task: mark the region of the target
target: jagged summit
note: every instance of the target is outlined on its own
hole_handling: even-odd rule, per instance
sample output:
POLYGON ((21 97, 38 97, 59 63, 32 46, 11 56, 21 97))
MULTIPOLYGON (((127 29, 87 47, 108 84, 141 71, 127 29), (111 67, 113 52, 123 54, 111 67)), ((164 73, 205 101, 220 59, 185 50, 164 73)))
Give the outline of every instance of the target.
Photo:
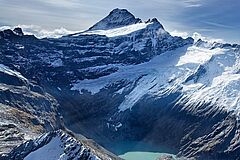
POLYGON ((33 35, 28 35, 24 34, 23 30, 21 29, 23 28, 17 27, 13 29, 10 29, 0 30, 0 40, 7 39, 17 39, 25 37, 24 38, 36 39, 37 38, 33 35))
POLYGON ((137 18, 127 10, 126 9, 122 9, 116 8, 110 12, 108 16, 107 16, 91 27, 90 26, 89 30, 104 30, 116 28, 128 25, 135 24, 142 21, 140 20, 142 19, 137 18))
POLYGON ((24 34, 21 28, 17 27, 18 28, 14 28, 13 32, 16 34, 20 36, 23 36, 24 34))
POLYGON ((24 34, 21 28, 17 27, 17 28, 12 29, 14 30, 8 29, 1 31, 0 32, 0 39, 3 38, 11 38, 21 36, 25 35, 24 34))
MULTIPOLYGON (((118 9, 118 8, 111 11, 108 16, 107 16, 84 32, 76 33, 69 36, 88 35, 104 35, 108 37, 114 37, 126 35, 142 30, 153 33, 153 32, 157 34, 157 31, 161 30, 165 30, 162 24, 155 18, 151 19, 149 19, 146 21, 142 21, 141 19, 137 18, 127 10, 125 9, 118 9)), ((163 32, 166 33, 168 32, 163 32)))
POLYGON ((9 37, 7 38, 12 37, 16 37, 17 33, 16 35, 11 29, 5 29, 7 30, 0 31, 0 39, 3 38, 9 37))

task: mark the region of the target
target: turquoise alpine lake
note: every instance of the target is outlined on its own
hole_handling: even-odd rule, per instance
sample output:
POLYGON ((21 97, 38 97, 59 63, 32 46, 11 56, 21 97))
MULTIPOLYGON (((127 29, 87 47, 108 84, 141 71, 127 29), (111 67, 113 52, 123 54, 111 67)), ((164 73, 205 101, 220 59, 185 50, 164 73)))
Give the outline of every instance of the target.
POLYGON ((107 147, 109 150, 117 155, 121 158, 125 160, 155 160, 163 156, 168 156, 174 159, 175 159, 175 157, 176 151, 174 151, 166 147, 160 146, 155 146, 151 144, 143 142, 129 141, 124 141, 126 142, 122 142, 113 144, 110 144, 112 145, 107 147))
POLYGON ((156 160, 161 157, 163 156, 167 156, 171 157, 175 159, 175 155, 163 153, 146 152, 136 151, 131 151, 133 152, 129 152, 122 154, 124 155, 119 155, 119 157, 125 160, 156 160))

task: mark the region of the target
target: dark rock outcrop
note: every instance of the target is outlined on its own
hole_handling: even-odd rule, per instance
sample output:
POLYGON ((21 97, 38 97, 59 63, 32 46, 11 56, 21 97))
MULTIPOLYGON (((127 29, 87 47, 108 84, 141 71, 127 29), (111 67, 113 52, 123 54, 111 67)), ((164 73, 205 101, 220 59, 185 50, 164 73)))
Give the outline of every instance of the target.
POLYGON ((128 25, 135 24, 142 21, 138 18, 135 18, 135 16, 125 9, 121 9, 115 8, 117 9, 112 10, 109 15, 88 29, 91 30, 104 30, 116 28, 121 27, 128 25))
POLYGON ((5 153, 9 152, 12 148, 20 144, 26 140, 26 139, 33 138, 44 132, 57 129, 61 127, 60 120, 59 122, 58 102, 50 95, 43 91, 37 91, 32 88, 42 88, 30 82, 18 72, 10 69, 6 66, 0 64, 0 76, 1 74, 0 83, 0 123, 0 153, 5 153))
POLYGON ((3 160, 7 160, 12 159, 21 160, 27 157, 28 158, 34 157, 43 156, 47 159, 52 156, 49 154, 56 154, 56 151, 59 157, 54 157, 57 158, 64 157, 67 159, 91 160, 94 159, 98 160, 102 159, 103 160, 107 159, 112 160, 119 160, 121 159, 112 154, 110 154, 105 151, 100 147, 96 148, 96 146, 91 146, 87 143, 85 142, 88 140, 84 140, 78 139, 64 131, 60 130, 56 131, 54 131, 46 133, 42 135, 36 139, 32 140, 30 140, 16 147, 9 153, 4 155, 0 155, 0 159, 3 160), (50 143, 56 145, 51 147, 53 153, 49 153, 49 147, 50 143), (37 153, 40 148, 41 150, 41 156, 37 153), (58 149, 61 148, 61 150, 58 149))

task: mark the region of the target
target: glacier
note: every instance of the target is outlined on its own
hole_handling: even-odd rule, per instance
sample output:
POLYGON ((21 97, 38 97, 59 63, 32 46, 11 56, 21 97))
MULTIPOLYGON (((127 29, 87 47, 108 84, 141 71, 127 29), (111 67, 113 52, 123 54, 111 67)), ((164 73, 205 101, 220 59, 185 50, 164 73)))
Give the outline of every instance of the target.
MULTIPOLYGON (((236 114, 239 114, 240 87, 239 62, 239 53, 237 48, 231 48, 227 49, 219 48, 212 49, 208 47, 204 47, 196 45, 184 47, 173 51, 166 52, 153 58, 153 59, 148 62, 136 65, 125 66, 121 66, 117 72, 97 79, 79 81, 73 85, 72 90, 80 90, 85 89, 95 94, 112 83, 122 80, 133 81, 142 76, 138 82, 136 87, 127 95, 125 99, 119 107, 120 112, 132 108, 137 101, 141 99, 145 95, 149 94, 155 96, 164 96, 164 94, 168 94, 177 90, 181 90, 185 96, 178 103, 196 104, 210 102, 229 111, 236 111, 236 114), (200 67, 204 69, 204 73, 201 73, 200 67)), ((122 88, 121 90, 128 89, 126 88, 122 88)))

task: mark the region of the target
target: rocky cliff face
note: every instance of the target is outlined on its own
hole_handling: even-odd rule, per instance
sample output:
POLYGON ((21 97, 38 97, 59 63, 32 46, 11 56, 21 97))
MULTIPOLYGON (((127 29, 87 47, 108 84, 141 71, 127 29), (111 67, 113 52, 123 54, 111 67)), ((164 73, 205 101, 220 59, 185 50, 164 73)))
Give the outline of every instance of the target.
POLYGON ((112 10, 107 17, 106 17, 88 29, 91 30, 106 30, 110 29, 117 28, 125 26, 134 24, 142 22, 141 21, 141 19, 137 18, 132 14, 125 9, 117 9, 119 8, 112 10))
POLYGON ((53 130, 60 127, 59 116, 58 110, 59 106, 58 102, 51 96, 45 92, 43 90, 41 87, 31 82, 20 74, 19 72, 12 70, 8 67, 0 63, 0 76, 1 74, 0 83, 0 133, 1 133, 0 140, 0 154, 9 152, 12 148, 20 144, 26 140, 33 138, 49 130, 53 130))
POLYGON ((22 144, 15 148, 9 153, 5 155, 0 156, 0 159, 5 159, 7 160, 12 159, 16 159, 21 160, 19 159, 30 160, 47 160, 45 159, 52 160, 60 159, 87 160, 98 160, 102 159, 115 160, 120 159, 108 153, 100 147, 98 146, 91 146, 91 149, 88 142, 87 144, 86 141, 88 140, 79 140, 74 137, 74 135, 70 135, 67 133, 61 130, 56 130, 58 131, 53 131, 42 135, 36 139, 34 140, 30 140, 22 144))
MULTIPOLYGON (((198 159, 239 159, 239 124, 238 126, 240 87, 239 63, 240 45, 211 43, 200 40, 196 42, 191 38, 184 39, 180 37, 174 37, 169 34, 158 20, 154 19, 144 22, 136 18, 126 10, 115 9, 108 16, 86 31, 66 36, 56 39, 38 39, 33 36, 27 36, 21 33, 20 29, 0 31, 0 63, 10 70, 18 71, 18 75, 22 75, 27 78, 15 78, 8 81, 9 77, 1 79, 1 83, 10 83, 15 86, 21 85, 25 86, 26 93, 43 95, 43 100, 50 97, 46 92, 52 95, 60 104, 58 110, 63 117, 63 121, 67 128, 76 133, 81 133, 93 139, 106 147, 109 142, 114 143, 125 140, 142 141, 152 142, 156 145, 165 145, 176 150, 181 155, 187 157, 194 157, 198 159), (34 88, 32 82, 36 83, 34 88)), ((24 109, 39 117, 44 117, 35 110, 43 111, 36 106, 32 105, 24 109)), ((40 107, 48 113, 53 113, 52 103, 45 102, 48 106, 40 107)), ((15 99, 25 94, 20 94, 15 99)))

